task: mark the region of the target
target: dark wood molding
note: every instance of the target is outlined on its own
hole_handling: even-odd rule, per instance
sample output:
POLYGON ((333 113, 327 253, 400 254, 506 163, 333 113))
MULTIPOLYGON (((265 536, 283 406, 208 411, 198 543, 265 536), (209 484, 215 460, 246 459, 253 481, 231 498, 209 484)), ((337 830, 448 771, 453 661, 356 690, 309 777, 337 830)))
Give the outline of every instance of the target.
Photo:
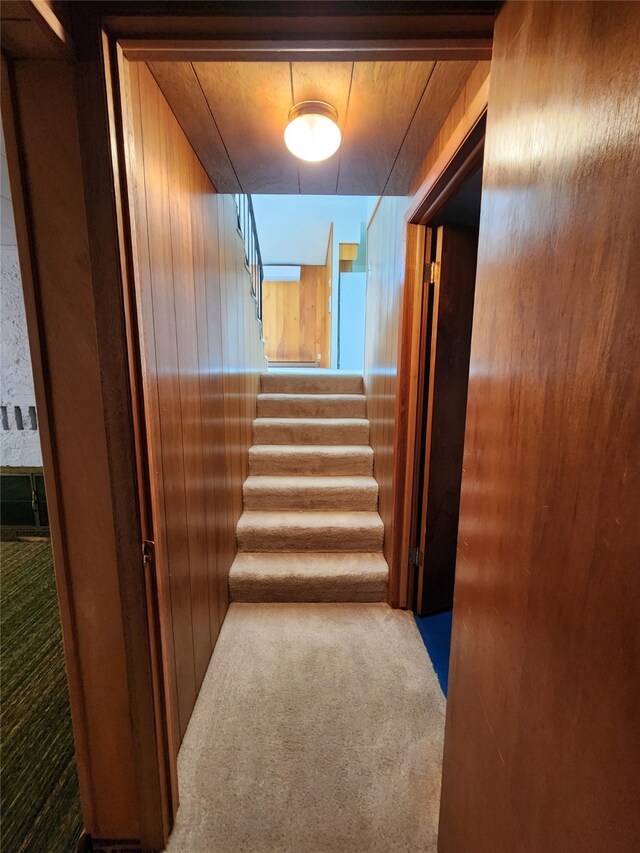
POLYGON ((353 61, 400 61, 487 60, 491 58, 491 38, 450 38, 435 37, 407 40, 402 42, 384 39, 368 39, 346 40, 340 42, 314 39, 302 39, 295 45, 286 40, 260 39, 167 39, 121 38, 119 42, 127 59, 134 61, 158 62, 165 61, 220 61, 309 61, 320 62, 353 61))
POLYGON ((494 18, 500 4, 495 2, 452 3, 396 2, 358 2, 182 3, 167 16, 160 3, 95 3, 110 32, 121 41, 127 58, 149 61, 173 60, 288 59, 328 60, 353 59, 356 52, 359 59, 490 59, 494 18))
POLYGON ((438 212, 461 184, 482 162, 490 81, 490 75, 484 82, 471 102, 440 155, 411 200, 405 215, 408 222, 419 224, 427 224, 438 212))
POLYGON ((145 853, 150 849, 142 844, 137 839, 93 838, 85 834, 81 839, 77 849, 76 853, 145 853))
POLYGON ((0 38, 3 54, 8 57, 24 59, 38 59, 71 60, 74 56, 74 45, 69 29, 68 3, 62 2, 53 3, 49 0, 41 0, 37 3, 32 0, 11 0, 0 5, 0 38))
POLYGON ((501 3, 494 0, 464 3, 458 2, 333 2, 183 2, 177 4, 131 0, 127 2, 84 2, 76 0, 70 6, 72 29, 80 53, 86 40, 82 27, 74 23, 89 15, 121 43, 126 58, 144 61, 219 60, 353 60, 436 60, 440 59, 479 60, 490 58, 494 20, 501 3))
POLYGON ((484 152, 484 142, 486 127, 486 111, 479 119, 463 142, 457 150, 455 158, 444 169, 430 187, 421 204, 411 217, 411 221, 425 224, 434 219, 465 180, 469 177, 481 166, 484 152))

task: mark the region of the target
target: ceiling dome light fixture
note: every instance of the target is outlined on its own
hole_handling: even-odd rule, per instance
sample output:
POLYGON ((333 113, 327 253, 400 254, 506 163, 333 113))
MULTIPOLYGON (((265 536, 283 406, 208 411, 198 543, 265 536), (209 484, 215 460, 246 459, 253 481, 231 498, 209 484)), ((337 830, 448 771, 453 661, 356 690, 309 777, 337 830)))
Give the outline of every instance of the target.
POLYGON ((290 152, 300 159, 310 162, 317 162, 325 160, 335 153, 341 144, 341 132, 337 124, 338 113, 334 107, 322 101, 308 100, 299 103, 293 106, 289 113, 289 122, 285 130, 284 137, 285 143, 290 152))

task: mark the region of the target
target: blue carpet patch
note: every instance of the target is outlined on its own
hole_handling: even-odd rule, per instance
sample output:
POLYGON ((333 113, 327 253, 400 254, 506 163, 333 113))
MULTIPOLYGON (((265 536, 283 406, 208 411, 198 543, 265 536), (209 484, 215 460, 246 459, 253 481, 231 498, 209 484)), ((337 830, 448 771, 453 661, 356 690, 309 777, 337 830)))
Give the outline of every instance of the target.
POLYGON ((438 614, 424 617, 414 614, 417 626, 432 662, 441 687, 446 698, 448 687, 449 662, 451 635, 452 611, 448 610, 438 614))

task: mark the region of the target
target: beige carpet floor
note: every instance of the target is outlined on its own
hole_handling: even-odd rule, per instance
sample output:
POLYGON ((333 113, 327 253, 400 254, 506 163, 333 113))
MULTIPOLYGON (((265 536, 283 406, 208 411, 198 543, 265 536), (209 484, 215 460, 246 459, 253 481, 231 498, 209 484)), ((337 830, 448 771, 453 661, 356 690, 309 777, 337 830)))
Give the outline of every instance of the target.
POLYGON ((383 604, 237 603, 230 606, 179 755, 180 808, 167 850, 221 853, 273 851, 300 853, 395 851, 436 851, 445 701, 412 617, 383 604))

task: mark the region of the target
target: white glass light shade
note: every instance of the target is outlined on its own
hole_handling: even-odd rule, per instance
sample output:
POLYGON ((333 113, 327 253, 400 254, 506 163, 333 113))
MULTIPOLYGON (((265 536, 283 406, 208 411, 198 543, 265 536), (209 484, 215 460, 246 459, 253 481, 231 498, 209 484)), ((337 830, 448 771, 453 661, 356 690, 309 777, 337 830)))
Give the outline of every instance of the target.
POLYGON ((289 122, 284 134, 285 143, 290 152, 300 159, 310 162, 318 162, 326 159, 336 152, 341 142, 341 132, 336 122, 337 116, 336 110, 329 105, 319 101, 308 101, 295 105, 289 113, 289 122))

